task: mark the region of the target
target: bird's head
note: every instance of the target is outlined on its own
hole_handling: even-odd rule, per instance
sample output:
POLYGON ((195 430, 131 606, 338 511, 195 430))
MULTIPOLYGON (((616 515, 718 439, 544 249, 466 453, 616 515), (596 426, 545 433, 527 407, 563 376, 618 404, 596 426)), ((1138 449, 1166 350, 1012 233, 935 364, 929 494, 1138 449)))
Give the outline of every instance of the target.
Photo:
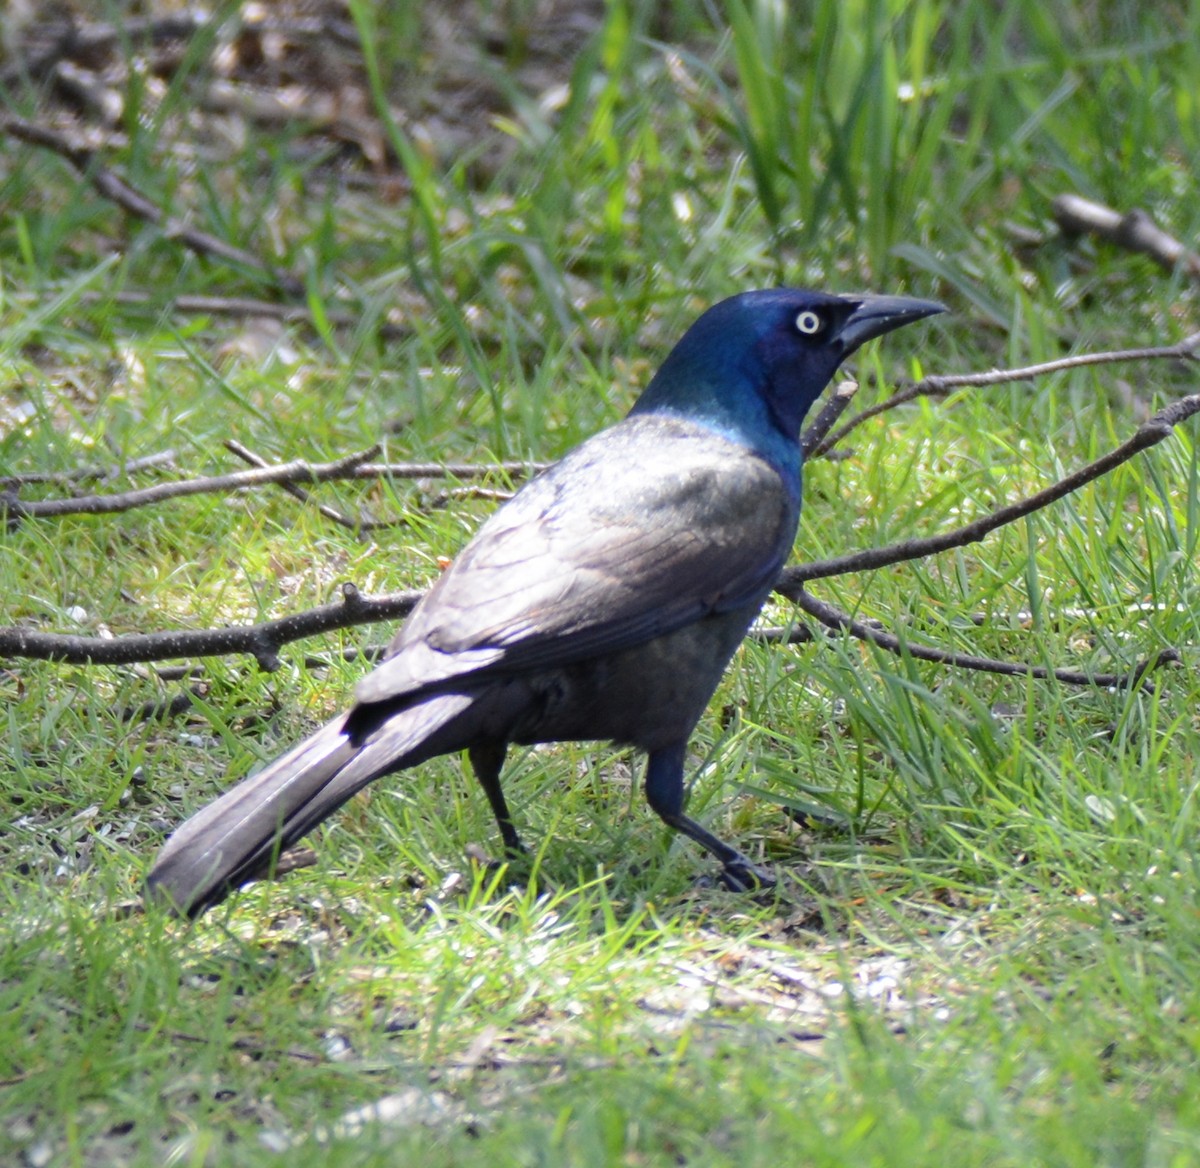
POLYGON ((857 295, 840 296, 799 289, 785 288, 745 292, 720 302, 705 312, 675 346, 632 412, 670 412, 702 420, 756 446, 777 435, 797 442, 803 417, 845 359, 867 341, 902 326, 945 310, 938 302, 891 296, 857 295))

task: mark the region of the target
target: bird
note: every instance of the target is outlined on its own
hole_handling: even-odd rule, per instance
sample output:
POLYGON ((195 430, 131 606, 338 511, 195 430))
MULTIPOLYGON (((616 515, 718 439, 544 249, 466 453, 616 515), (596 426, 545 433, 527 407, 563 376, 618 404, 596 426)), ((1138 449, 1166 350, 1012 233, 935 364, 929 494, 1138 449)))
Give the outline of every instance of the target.
POLYGON ((718 861, 723 885, 746 892, 773 884, 770 874, 685 813, 685 762, 689 738, 793 547, 801 508, 801 422, 843 361, 866 341, 945 310, 938 302, 891 295, 844 295, 784 287, 743 291, 708 308, 683 335, 624 418, 586 440, 528 483, 490 516, 408 615, 378 666, 358 683, 351 707, 293 749, 220 795, 171 834, 146 877, 145 898, 194 918, 251 880, 270 874, 278 857, 368 783, 440 755, 465 751, 494 814, 506 854, 517 857, 524 849, 500 784, 509 745, 606 740, 645 751, 644 795, 662 822, 696 842, 718 861))

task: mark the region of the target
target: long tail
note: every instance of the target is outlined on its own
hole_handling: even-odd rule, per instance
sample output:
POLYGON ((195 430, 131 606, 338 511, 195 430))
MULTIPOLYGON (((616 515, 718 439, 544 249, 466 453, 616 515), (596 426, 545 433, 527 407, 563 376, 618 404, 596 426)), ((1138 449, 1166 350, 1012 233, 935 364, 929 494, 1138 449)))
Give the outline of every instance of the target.
POLYGON ((473 704, 470 694, 440 694, 390 717, 362 743, 353 744, 344 731, 343 715, 282 757, 235 786, 186 821, 166 842, 147 878, 146 896, 193 917, 221 901, 233 889, 267 872, 274 857, 297 841, 373 779, 459 747, 456 734, 441 733, 473 704))

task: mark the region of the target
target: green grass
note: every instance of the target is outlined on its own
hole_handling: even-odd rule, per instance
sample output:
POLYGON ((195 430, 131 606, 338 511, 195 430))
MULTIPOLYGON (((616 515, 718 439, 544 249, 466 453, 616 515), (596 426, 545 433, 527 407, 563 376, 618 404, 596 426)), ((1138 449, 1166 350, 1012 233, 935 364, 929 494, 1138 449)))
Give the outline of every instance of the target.
MULTIPOLYGON (((464 858, 468 843, 495 848, 494 825, 460 758, 439 759, 357 800, 317 837, 317 866, 247 890, 193 928, 124 911, 164 834, 226 785, 343 706, 362 670, 335 650, 384 638, 367 628, 288 648, 273 675, 242 659, 205 661, 192 713, 163 723, 124 719, 122 711, 178 692, 151 672, 6 661, 0 678, 0 1160, 31 1163, 392 1164, 410 1154, 429 1164, 1189 1165, 1200 1161, 1200 919, 1197 915, 1200 465, 1194 425, 1041 515, 936 560, 814 583, 813 592, 924 643, 1051 666, 1120 671, 1170 645, 1185 661, 1139 692, 1092 690, 939 668, 841 641, 741 649, 693 743, 692 813, 786 873, 785 894, 765 905, 694 884, 708 862, 644 809, 632 756, 582 745, 513 753, 505 788, 530 840, 540 840, 538 891, 487 879, 464 858), (377 1104, 400 1118, 355 1123, 354 1112, 377 1104), (826 816, 797 827, 786 807, 826 816)), ((438 132, 438 47, 405 5, 350 5, 375 50, 362 75, 370 116, 403 93, 424 95, 410 121, 379 122, 403 196, 293 128, 255 128, 204 177, 179 149, 208 58, 197 49, 164 90, 127 93, 126 144, 102 159, 175 216, 304 276, 315 327, 286 326, 274 354, 248 349, 244 321, 172 311, 179 294, 275 297, 266 277, 196 256, 105 202, 59 158, 4 140, 0 155, 0 475, 114 464, 170 449, 188 475, 232 468, 230 436, 267 458, 325 460, 379 441, 392 459, 551 459, 623 413, 686 323, 721 295, 777 281, 941 296, 954 315, 892 335, 857 361, 868 403, 899 379, 1177 339, 1196 329, 1196 289, 1145 260, 1087 241, 1017 248, 1008 227, 1046 229, 1052 196, 1068 190, 1152 214, 1184 241, 1200 231, 1191 164, 1200 143, 1200 19, 1194 6, 866 1, 796 6, 733 0, 722 8, 621 3, 554 75, 568 87, 551 109, 521 87, 544 35, 533 4, 509 4, 496 19, 504 51, 485 62, 504 109, 479 112, 462 148, 438 132)), ((24 523, 0 534, 0 625, 112 634, 262 620, 330 600, 345 579, 372 593, 425 584, 493 505, 476 499, 422 511, 423 486, 403 482, 319 487, 321 501, 408 520, 362 541, 279 491, 193 498, 119 515, 24 523)), ((912 404, 856 431, 850 458, 808 466, 797 559, 815 559, 955 526, 1040 487, 1126 438, 1146 411, 1196 389, 1193 365, 1159 363, 1084 370, 912 404)))

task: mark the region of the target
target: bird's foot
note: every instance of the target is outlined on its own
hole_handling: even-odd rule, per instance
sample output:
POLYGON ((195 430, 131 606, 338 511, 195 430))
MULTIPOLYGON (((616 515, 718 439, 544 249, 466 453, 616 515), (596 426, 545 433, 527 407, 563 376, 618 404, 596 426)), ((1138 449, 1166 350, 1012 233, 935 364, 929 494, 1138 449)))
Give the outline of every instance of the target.
POLYGON ((544 877, 538 872, 531 856, 523 848, 515 854, 507 850, 503 859, 495 859, 477 844, 471 843, 465 849, 467 857, 472 866, 483 871, 486 880, 499 880, 501 889, 531 889, 540 892, 549 886, 544 877))
POLYGON ((778 882, 767 870, 742 858, 727 862, 723 867, 718 877, 718 883, 727 890, 740 893, 768 892, 776 888, 778 882))

